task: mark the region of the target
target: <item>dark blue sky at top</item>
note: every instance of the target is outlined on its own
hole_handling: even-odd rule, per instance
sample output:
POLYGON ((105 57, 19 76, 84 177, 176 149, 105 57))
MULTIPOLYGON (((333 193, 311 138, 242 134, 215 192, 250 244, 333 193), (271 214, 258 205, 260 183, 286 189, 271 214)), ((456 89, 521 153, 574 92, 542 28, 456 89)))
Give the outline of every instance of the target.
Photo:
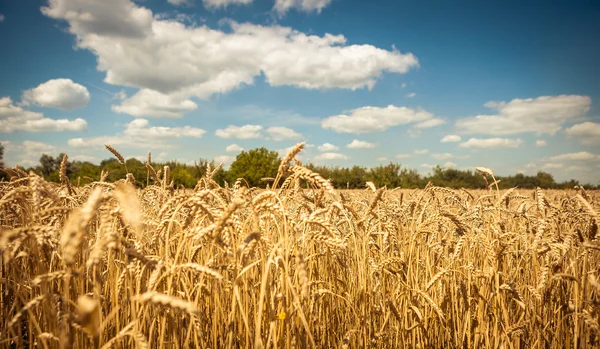
MULTIPOLYGON (((462 116, 467 112, 486 111, 482 104, 486 101, 563 94, 583 94, 600 100, 600 1, 380 1, 336 0, 320 14, 291 11, 282 19, 271 13, 272 1, 258 0, 247 6, 230 6, 225 9, 206 10, 199 1, 194 5, 175 8, 164 0, 145 0, 136 2, 152 9, 155 14, 182 12, 194 16, 197 22, 215 28, 224 17, 238 21, 289 26, 300 31, 322 35, 326 33, 343 34, 350 44, 370 44, 387 50, 393 45, 402 52, 412 52, 420 60, 420 68, 403 76, 385 76, 376 88, 382 88, 398 81, 413 81, 421 97, 435 100, 436 104, 427 108, 437 114, 462 116)), ((83 50, 73 51, 74 37, 65 33, 67 25, 43 16, 38 9, 47 2, 40 0, 1 0, 0 11, 7 17, 0 28, 0 40, 4 49, 0 71, 3 82, 0 86, 0 95, 18 95, 20 91, 56 76, 81 76, 93 79, 104 78, 89 62, 95 62, 94 54, 83 50)), ((270 91, 273 102, 280 100, 277 94, 284 91, 270 91)), ((593 102, 591 114, 598 114, 598 106, 593 102)), ((358 105, 363 101, 359 98, 354 100, 358 105)))

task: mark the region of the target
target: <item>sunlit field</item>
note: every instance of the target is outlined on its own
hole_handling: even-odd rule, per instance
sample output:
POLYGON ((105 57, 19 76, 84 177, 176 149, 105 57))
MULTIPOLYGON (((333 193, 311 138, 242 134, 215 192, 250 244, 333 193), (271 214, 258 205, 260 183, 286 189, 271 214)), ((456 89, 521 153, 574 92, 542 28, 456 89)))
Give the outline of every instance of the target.
MULTIPOLYGON (((70 182, 62 167, 59 185, 18 169, 9 170, 10 182, 0 182, 1 319, 0 324, 0 346, 19 348, 503 348, 598 348, 600 297, 599 193, 578 187, 564 191, 498 189, 491 169, 477 168, 489 185, 489 190, 459 190, 429 185, 422 189, 377 188, 366 182, 363 190, 335 190, 326 178, 304 167, 296 157, 302 149, 301 143, 283 158, 276 178, 265 178, 268 189, 247 188, 243 179, 224 187, 211 178, 218 169, 209 169, 193 190, 173 188, 168 167, 158 169, 147 163, 150 186, 135 188, 132 174, 111 184, 104 177, 82 187, 70 182)), ((124 163, 123 157, 111 147, 113 154, 124 163)))

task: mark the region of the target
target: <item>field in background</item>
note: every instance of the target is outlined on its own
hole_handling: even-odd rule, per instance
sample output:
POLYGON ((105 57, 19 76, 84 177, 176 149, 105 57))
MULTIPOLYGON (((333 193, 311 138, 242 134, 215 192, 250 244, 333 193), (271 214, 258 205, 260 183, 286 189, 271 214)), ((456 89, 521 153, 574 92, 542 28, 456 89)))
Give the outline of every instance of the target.
MULTIPOLYGON (((131 176, 115 183, 100 181, 81 187, 73 186, 63 174, 61 185, 15 170, 10 182, 0 183, 1 312, 0 317, 0 347, 79 348, 275 348, 481 348, 597 347, 600 309, 600 256, 598 205, 600 194, 582 189, 567 191, 511 190, 468 191, 429 186, 423 190, 390 190, 369 185, 362 191, 335 191, 324 178, 294 162, 295 149, 284 160, 269 190, 246 189, 239 180, 230 188, 219 187, 208 170, 194 190, 175 190, 170 185, 168 167, 159 173, 148 168, 155 184, 142 190, 133 188, 131 176)), ((483 173, 493 183, 491 171, 482 168, 483 173)))

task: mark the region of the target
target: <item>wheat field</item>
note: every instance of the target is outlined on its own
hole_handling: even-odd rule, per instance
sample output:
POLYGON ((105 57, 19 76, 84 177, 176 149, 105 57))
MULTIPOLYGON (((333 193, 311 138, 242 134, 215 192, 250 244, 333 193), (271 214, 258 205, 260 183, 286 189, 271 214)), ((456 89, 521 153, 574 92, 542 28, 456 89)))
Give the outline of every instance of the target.
MULTIPOLYGON (((174 189, 169 178, 169 168, 154 169, 148 156, 148 175, 154 183, 142 189, 134 188, 132 175, 110 184, 105 177, 83 187, 70 182, 62 170, 61 184, 49 183, 35 174, 12 168, 10 182, 0 182, 0 292, 0 348, 458 348, 590 348, 599 346, 600 283, 599 194, 579 188, 567 191, 498 190, 491 169, 477 168, 490 184, 488 190, 456 190, 430 185, 420 190, 377 188, 370 182, 363 191, 337 191, 326 179, 304 167, 297 157, 303 145, 299 144, 283 159, 276 178, 266 178, 269 189, 246 188, 243 178, 224 188, 211 178, 218 169, 210 169, 193 190, 174 189)), ((113 147, 108 149, 125 165, 123 158, 113 147)))

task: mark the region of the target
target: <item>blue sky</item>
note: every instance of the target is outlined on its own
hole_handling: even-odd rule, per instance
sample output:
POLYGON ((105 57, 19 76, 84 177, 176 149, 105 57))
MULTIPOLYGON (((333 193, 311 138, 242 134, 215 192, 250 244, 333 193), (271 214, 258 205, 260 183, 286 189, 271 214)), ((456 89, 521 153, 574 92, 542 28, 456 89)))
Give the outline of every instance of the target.
POLYGON ((303 160, 333 166, 373 166, 393 161, 427 174, 433 164, 470 170, 477 166, 489 167, 499 174, 551 172, 559 181, 572 178, 597 184, 600 167, 600 41, 600 4, 596 1, 454 1, 250 0, 43 0, 21 1, 0 1, 0 40, 4 48, 0 60, 0 142, 5 143, 7 164, 34 165, 43 153, 67 152, 71 158, 96 162, 109 157, 102 144, 111 144, 126 156, 143 158, 149 150, 155 159, 188 162, 202 158, 230 163, 240 150, 262 146, 282 152, 300 140, 308 143, 303 160))

